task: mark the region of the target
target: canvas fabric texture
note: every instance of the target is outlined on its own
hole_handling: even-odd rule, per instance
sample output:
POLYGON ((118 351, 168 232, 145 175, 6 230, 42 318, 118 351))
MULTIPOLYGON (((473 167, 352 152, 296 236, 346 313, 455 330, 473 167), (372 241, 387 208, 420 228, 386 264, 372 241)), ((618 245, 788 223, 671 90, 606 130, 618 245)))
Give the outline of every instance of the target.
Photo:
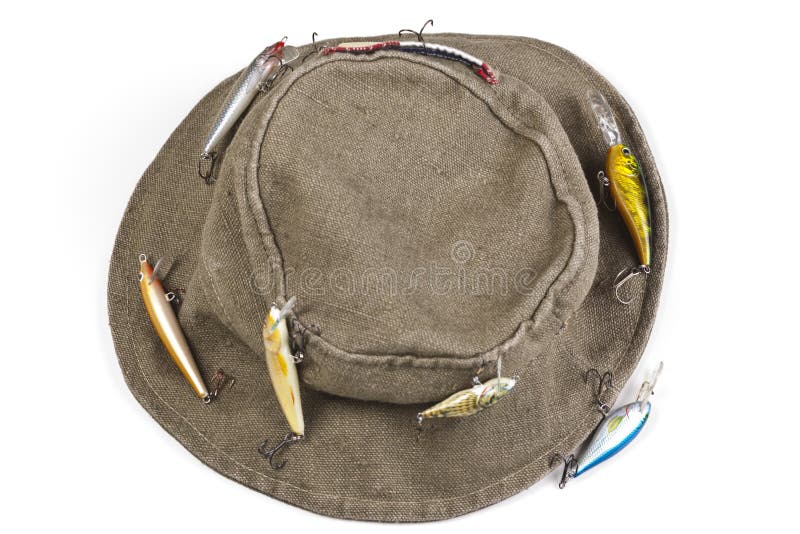
MULTIPOLYGON (((426 41, 457 47, 486 61, 499 75, 493 87, 461 63, 389 51, 365 55, 313 55, 252 104, 221 157, 216 184, 208 186, 197 175, 197 158, 204 139, 236 76, 223 82, 198 103, 165 144, 136 187, 119 229, 107 284, 110 324, 123 374, 135 397, 160 425, 201 461, 224 475, 272 497, 321 514, 350 519, 411 522, 444 519, 479 509, 522 491, 547 474, 553 454, 573 452, 602 418, 583 374, 590 368, 613 372, 618 385, 629 378, 642 354, 655 318, 667 254, 667 210, 660 177, 638 122, 621 95, 586 63, 555 45, 520 37, 426 34, 426 41), (592 188, 605 160, 605 145, 584 100, 588 89, 602 91, 613 108, 623 137, 641 161, 650 195, 654 253, 651 274, 630 284, 635 299, 628 307, 617 303, 610 285, 619 270, 639 264, 620 214, 597 207, 592 188), (267 375, 260 331, 270 303, 280 304, 297 295, 296 320, 305 327, 305 361, 299 366, 307 439, 285 450, 286 467, 274 471, 256 449, 265 438, 275 443, 288 431, 267 375), (164 286, 185 289, 178 315, 200 368, 208 379, 218 367, 237 380, 208 407, 195 398, 156 336, 137 291, 138 254, 171 259, 164 286), (476 416, 415 423, 417 411, 470 384, 471 377, 493 378, 501 354, 504 374, 519 375, 515 392, 476 416)), ((381 40, 389 36, 324 41, 381 40)))

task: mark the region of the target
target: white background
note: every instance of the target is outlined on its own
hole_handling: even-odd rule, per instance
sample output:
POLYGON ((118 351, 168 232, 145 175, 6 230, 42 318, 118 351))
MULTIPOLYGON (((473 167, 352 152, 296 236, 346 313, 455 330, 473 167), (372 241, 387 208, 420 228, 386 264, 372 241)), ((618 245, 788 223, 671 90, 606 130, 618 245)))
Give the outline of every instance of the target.
POLYGON ((427 532, 502 531, 543 532, 670 532, 680 527, 796 528, 798 404, 800 400, 797 223, 800 206, 798 164, 800 110, 798 17, 774 2, 752 2, 747 10, 722 1, 716 8, 696 2, 580 2, 480 3, 376 0, 369 2, 175 2, 22 3, 3 7, 0 53, 2 69, 0 233, 2 240, 2 375, 0 379, 0 529, 6 532, 69 528, 123 532, 164 531, 279 532, 310 527, 349 533, 410 529, 427 532), (654 401, 654 416, 639 438, 620 455, 559 491, 555 474, 503 503, 455 520, 408 527, 332 520, 286 505, 229 481, 201 464, 152 420, 128 392, 117 364, 105 313, 107 267, 117 227, 136 181, 177 124, 209 89, 245 64, 268 43, 288 34, 291 44, 305 44, 314 30, 324 38, 418 28, 428 17, 435 20, 433 31, 516 34, 552 41, 585 59, 613 82, 637 112, 655 154, 669 198, 671 243, 660 313, 636 381, 646 367, 663 358, 667 364, 654 401))

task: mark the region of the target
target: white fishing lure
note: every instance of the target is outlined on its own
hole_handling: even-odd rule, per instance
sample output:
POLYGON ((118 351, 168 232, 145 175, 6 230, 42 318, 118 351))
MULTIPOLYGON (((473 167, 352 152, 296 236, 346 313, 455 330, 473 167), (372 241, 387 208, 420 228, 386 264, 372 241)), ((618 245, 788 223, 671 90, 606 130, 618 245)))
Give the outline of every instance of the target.
POLYGON ((291 350, 289 342, 289 333, 285 318, 297 301, 293 296, 281 310, 275 306, 271 306, 263 328, 263 334, 266 362, 270 378, 279 403, 291 430, 295 436, 304 436, 304 421, 301 402, 299 380, 294 356, 291 350))

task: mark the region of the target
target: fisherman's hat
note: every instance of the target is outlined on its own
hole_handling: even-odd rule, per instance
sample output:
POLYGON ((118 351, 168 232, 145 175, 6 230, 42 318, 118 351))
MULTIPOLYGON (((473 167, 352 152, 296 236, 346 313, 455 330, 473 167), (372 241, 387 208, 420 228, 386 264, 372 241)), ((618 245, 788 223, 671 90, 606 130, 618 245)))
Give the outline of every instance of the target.
MULTIPOLYGON (((639 124, 621 95, 585 62, 555 45, 520 37, 425 34, 426 52, 412 54, 388 47, 357 53, 319 53, 310 44, 299 49, 301 58, 249 106, 215 163, 213 185, 198 177, 198 154, 236 78, 225 80, 200 101, 167 141, 136 187, 121 224, 111 260, 108 291, 110 323, 121 368, 132 393, 161 426, 202 462, 229 478, 285 502, 328 516, 379 521, 426 521, 452 517, 482 508, 522 491, 550 472, 553 455, 573 452, 599 423, 595 384, 585 382, 587 369, 612 372, 617 385, 628 380, 643 352, 655 318, 667 253, 667 210, 659 174, 639 124), (618 272, 638 263, 632 240, 619 214, 597 205, 596 175, 604 166, 607 146, 585 101, 588 89, 604 94, 625 140, 636 153, 649 189, 653 238, 651 271, 624 288, 632 303, 621 305, 611 288, 618 272), (220 367, 236 381, 208 406, 200 402, 168 355, 146 313, 137 282, 140 254, 172 259, 162 276, 166 289, 182 289, 177 315, 206 381, 220 367), (261 328, 272 302, 282 306, 292 296, 298 297, 289 324, 306 357, 298 366, 306 439, 279 452, 286 465, 276 471, 258 450, 261 441, 276 445, 288 431, 266 368, 261 328), (474 416, 416 421, 417 413, 455 392, 495 376, 500 357, 503 374, 519 378, 511 394, 474 416), (452 47, 486 63, 483 71, 435 52, 434 44, 452 47)), ((398 39, 396 35, 357 40, 376 42, 398 39)), ((617 393, 610 389, 603 400, 610 404, 617 393)), ((324 42, 332 47, 351 38, 324 42)))

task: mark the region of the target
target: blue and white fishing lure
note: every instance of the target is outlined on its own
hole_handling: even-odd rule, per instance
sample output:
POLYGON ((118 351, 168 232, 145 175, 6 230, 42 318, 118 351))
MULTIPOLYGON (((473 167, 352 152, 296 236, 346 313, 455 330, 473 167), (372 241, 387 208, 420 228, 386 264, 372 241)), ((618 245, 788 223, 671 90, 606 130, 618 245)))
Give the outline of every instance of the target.
POLYGON ((566 458, 558 456, 564 463, 564 470, 558 488, 563 488, 570 479, 575 478, 613 456, 625 447, 638 435, 648 419, 652 409, 650 398, 657 380, 663 368, 663 362, 661 362, 651 377, 642 384, 636 401, 613 410, 606 416, 594 432, 589 442, 578 455, 571 455, 566 458))

